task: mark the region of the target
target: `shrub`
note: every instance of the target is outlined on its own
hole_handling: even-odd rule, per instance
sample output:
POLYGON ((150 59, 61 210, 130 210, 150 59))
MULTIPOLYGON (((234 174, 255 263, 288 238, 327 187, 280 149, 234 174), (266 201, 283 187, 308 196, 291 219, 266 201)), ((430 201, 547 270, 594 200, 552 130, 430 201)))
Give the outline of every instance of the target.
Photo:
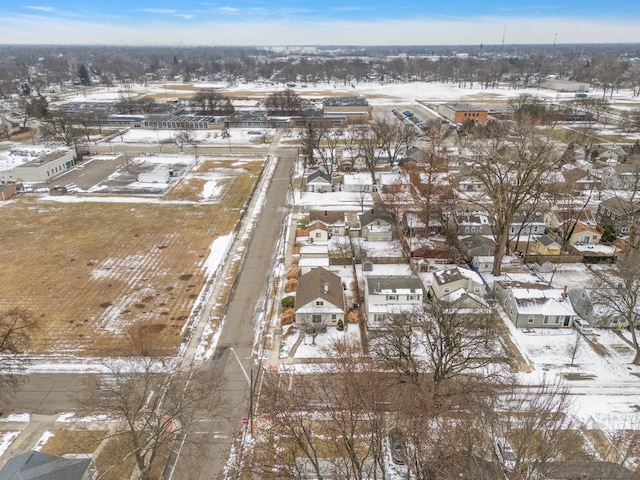
POLYGON ((291 296, 287 296, 281 299, 281 306, 286 309, 286 308, 290 308, 294 306, 295 301, 295 297, 291 296))
POLYGON ((347 315, 347 322, 350 323, 356 324, 359 321, 358 312, 357 310, 351 310, 353 311, 349 311, 347 315))
POLYGON ((337 330, 340 331, 344 331, 344 323, 342 319, 339 319, 337 325, 337 330))
POLYGON ((288 272, 287 271, 286 278, 288 280, 293 279, 297 279, 299 276, 299 269, 297 265, 292 265, 288 272))
POLYGON ((286 293, 294 292, 297 288, 298 280, 296 279, 289 279, 285 284, 284 289, 286 293))
POLYGON ((288 308, 282 313, 281 318, 281 323, 282 325, 286 325, 291 324, 295 322, 295 316, 294 309, 292 308, 288 308))

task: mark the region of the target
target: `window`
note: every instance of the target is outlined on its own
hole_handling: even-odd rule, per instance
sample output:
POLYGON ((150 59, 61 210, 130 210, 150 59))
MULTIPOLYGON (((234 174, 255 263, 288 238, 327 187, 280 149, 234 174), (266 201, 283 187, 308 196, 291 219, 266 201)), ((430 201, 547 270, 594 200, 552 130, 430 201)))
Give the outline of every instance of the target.
POLYGON ((480 292, 480 288, 478 287, 474 287, 474 293, 478 293, 480 292))
POLYGON ((530 324, 534 323, 534 319, 533 317, 529 317, 528 319, 528 323, 530 324))
POLYGON ((321 234, 320 232, 316 232, 315 234, 315 238, 321 238, 321 234))
POLYGON ((444 292, 445 294, 450 292, 450 288, 449 287, 445 287, 444 290, 444 292))
POLYGON ((560 317, 558 316, 556 316, 555 320, 555 324, 559 324, 560 320, 560 317))
POLYGON ((416 295, 408 295, 407 298, 407 300, 414 300, 416 299, 416 295))
POLYGON ((396 295, 387 295, 386 297, 387 301, 394 301, 398 300, 398 296, 396 295))
POLYGON ((549 316, 544 316, 544 324, 548 324, 549 322, 549 316))
POLYGON ((337 316, 336 314, 332 314, 331 317, 332 320, 336 320, 337 316))
POLYGON ((324 304, 325 303, 321 300, 319 300, 315 302, 316 306, 323 306, 324 304))

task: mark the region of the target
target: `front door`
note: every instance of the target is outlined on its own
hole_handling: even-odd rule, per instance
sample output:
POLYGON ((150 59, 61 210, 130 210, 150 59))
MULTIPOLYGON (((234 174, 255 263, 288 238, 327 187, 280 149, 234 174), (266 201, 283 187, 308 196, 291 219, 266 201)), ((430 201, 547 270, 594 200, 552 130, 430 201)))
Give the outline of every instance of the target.
POLYGON ((564 327, 568 327, 570 323, 570 316, 565 316, 564 319, 564 324, 563 322, 564 327))

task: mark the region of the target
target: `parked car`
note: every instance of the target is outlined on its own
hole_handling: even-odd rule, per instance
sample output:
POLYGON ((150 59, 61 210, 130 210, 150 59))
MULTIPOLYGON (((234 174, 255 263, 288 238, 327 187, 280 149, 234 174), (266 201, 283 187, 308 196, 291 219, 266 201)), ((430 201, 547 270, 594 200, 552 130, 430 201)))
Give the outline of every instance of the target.
POLYGON ((399 465, 405 465, 407 458, 407 448, 405 438, 403 433, 397 428, 392 428, 389 432, 389 440, 391 455, 393 462, 399 465))
POLYGON ((579 319, 574 319, 573 324, 574 327, 580 332, 584 334, 589 334, 593 333, 593 329, 586 321, 579 319))
POLYGON ((494 438, 494 444, 496 455, 501 463, 503 464, 506 469, 511 470, 515 469, 516 459, 515 452, 505 438, 494 438))

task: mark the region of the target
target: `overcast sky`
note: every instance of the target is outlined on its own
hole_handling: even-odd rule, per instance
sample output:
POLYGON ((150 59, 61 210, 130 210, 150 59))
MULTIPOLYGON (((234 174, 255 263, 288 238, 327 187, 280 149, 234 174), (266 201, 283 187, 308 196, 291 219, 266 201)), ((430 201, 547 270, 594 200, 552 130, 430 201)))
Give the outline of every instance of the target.
POLYGON ((640 0, 534 0, 530 2, 515 0, 349 0, 237 0, 225 2, 190 0, 57 0, 21 3, 17 0, 0 0, 0 44, 42 44, 213 45, 391 45, 500 44, 504 33, 505 43, 623 43, 640 43, 640 0))

